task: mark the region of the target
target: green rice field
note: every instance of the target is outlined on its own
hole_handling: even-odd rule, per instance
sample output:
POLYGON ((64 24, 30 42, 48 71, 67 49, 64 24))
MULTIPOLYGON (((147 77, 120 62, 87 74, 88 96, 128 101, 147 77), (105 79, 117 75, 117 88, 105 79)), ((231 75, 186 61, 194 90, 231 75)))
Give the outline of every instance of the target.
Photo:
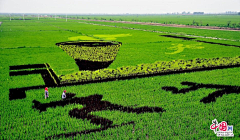
MULTIPOLYGON (((7 16, 0 15, 0 66, 1 114, 0 139, 18 140, 23 139, 127 139, 207 139, 211 140, 228 139, 239 139, 240 135, 240 47, 240 31, 213 30, 156 26, 96 21, 86 20, 88 16, 79 16, 79 18, 65 20, 60 18, 39 18, 27 17, 31 20, 9 20, 7 16), (92 54, 84 55, 84 47, 88 47, 86 42, 92 42, 99 45, 100 41, 109 42, 121 42, 121 46, 110 62, 100 61, 104 54, 104 45, 101 46, 103 49, 95 49, 92 54), (218 137, 210 127, 214 118, 220 123, 224 121, 233 126, 233 137, 218 137), (85 42, 81 50, 80 64, 76 64, 74 48, 69 51, 71 55, 67 53, 56 44, 61 42, 85 42), (49 98, 44 98, 44 88, 48 86, 49 98), (62 100, 62 92, 66 90, 67 99, 62 100), (96 55, 93 61, 89 60, 89 55, 96 55), (96 68, 95 65, 102 66, 96 68)), ((115 16, 111 17, 100 16, 96 17, 91 16, 92 19, 97 18, 132 21, 136 19, 140 22, 159 22, 170 21, 183 24, 191 24, 192 19, 207 24, 225 27, 226 21, 240 23, 239 16, 217 16, 211 17, 205 16, 187 17, 166 16, 164 21, 154 16, 122 17, 115 16)))

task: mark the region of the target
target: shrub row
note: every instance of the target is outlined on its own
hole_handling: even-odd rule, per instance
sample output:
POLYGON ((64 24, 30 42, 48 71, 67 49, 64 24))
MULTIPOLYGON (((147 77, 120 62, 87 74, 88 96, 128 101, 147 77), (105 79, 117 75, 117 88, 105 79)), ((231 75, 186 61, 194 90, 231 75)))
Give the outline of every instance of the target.
POLYGON ((119 79, 134 76, 134 77, 141 76, 157 74, 162 74, 172 72, 180 72, 205 69, 221 67, 230 66, 235 66, 240 65, 240 56, 236 57, 225 57, 221 58, 203 59, 199 59, 199 58, 191 60, 184 60, 162 61, 158 61, 154 63, 150 64, 140 64, 136 66, 126 66, 115 69, 102 69, 94 71, 80 71, 76 73, 65 75, 60 77, 61 84, 71 83, 82 82, 96 81, 112 79, 119 79))
POLYGON ((74 59, 86 60, 91 61, 105 62, 112 61, 114 60, 118 52, 121 45, 122 44, 118 44, 114 45, 101 46, 91 47, 87 46, 69 45, 59 45, 60 49, 61 48, 69 55, 74 59))

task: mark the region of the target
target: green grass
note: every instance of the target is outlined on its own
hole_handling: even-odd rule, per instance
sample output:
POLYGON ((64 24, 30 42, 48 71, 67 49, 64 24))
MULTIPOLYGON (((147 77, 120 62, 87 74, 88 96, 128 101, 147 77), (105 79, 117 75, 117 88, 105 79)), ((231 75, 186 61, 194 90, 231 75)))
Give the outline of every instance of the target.
MULTIPOLYGON (((61 99, 61 92, 65 89, 69 92, 76 93, 78 97, 86 96, 94 94, 101 94, 106 101, 127 106, 138 105, 135 107, 148 106, 155 106, 164 108, 167 111, 163 113, 157 113, 135 114, 121 113, 117 111, 111 112, 110 111, 96 112, 94 114, 113 120, 115 124, 120 124, 123 122, 136 121, 135 132, 133 135, 131 125, 128 131, 127 126, 121 127, 116 130, 109 130, 98 133, 93 136, 111 140, 112 135, 103 136, 104 133, 113 133, 117 131, 120 138, 126 138, 127 136, 131 138, 143 138, 147 133, 150 137, 158 137, 162 139, 173 138, 177 136, 181 139, 191 139, 195 137, 211 139, 218 139, 215 135, 209 128, 213 119, 216 118, 220 121, 226 121, 237 129, 239 126, 238 107, 239 109, 239 95, 236 94, 224 95, 215 102, 208 104, 204 104, 199 101, 203 98, 216 89, 202 89, 188 93, 176 95, 160 89, 165 86, 175 86, 179 88, 183 88, 180 83, 183 81, 187 81, 208 84, 233 85, 240 86, 239 79, 239 68, 233 68, 235 69, 219 70, 204 72, 200 72, 185 74, 161 76, 121 81, 109 82, 98 84, 91 84, 79 86, 71 86, 59 88, 49 88, 50 97, 48 101, 43 98, 43 89, 27 91, 27 99, 12 101, 6 101, 9 94, 4 94, 3 98, 4 102, 4 106, 8 106, 10 110, 2 114, 2 130, 6 129, 2 134, 3 138, 10 138, 25 139, 29 135, 36 139, 42 138, 58 133, 64 133, 74 131, 81 131, 85 129, 97 128, 97 126, 92 125, 87 121, 77 120, 68 116, 68 112, 71 108, 78 107, 78 105, 69 105, 65 107, 50 108, 45 112, 40 113, 36 110, 32 109, 32 100, 37 100, 44 103, 61 99), (15 123, 10 123, 13 118, 15 123), (227 112, 231 114, 226 115, 227 112), (65 127, 66 131, 63 130, 65 127)), ((92 139, 91 135, 81 136, 81 138, 85 138, 92 139)), ((235 136, 239 135, 239 131, 234 131, 235 136)), ((4 93, 8 92, 4 89, 4 93)), ((75 137, 80 139, 80 136, 75 137)))
POLYGON ((190 28, 183 28, 173 27, 155 26, 144 25, 134 24, 116 23, 107 22, 91 21, 82 21, 82 22, 99 24, 106 25, 114 26, 121 28, 126 28, 139 29, 144 30, 157 31, 165 33, 175 34, 186 35, 192 35, 206 37, 222 38, 225 39, 238 40, 239 43, 239 37, 240 33, 239 31, 235 31, 217 30, 200 29, 190 28))
POLYGON ((80 20, 81 18, 93 20, 95 19, 100 20, 105 20, 124 21, 143 22, 153 22, 165 24, 178 24, 191 25, 206 26, 208 23, 208 26, 231 27, 240 27, 239 22, 240 24, 239 15, 113 15, 87 15, 85 16, 78 16, 80 20), (228 24, 229 22, 229 26, 228 24))
POLYGON ((57 47, 28 47, 24 48, 17 48, 5 49, 1 49, 0 55, 2 60, 1 62, 3 69, 3 73, 0 74, 8 74, 9 70, 9 66, 19 65, 36 64, 40 64, 49 63, 50 65, 56 73, 56 74, 60 75, 64 75, 70 72, 74 72, 78 71, 78 67, 75 64, 75 62, 70 56, 66 55, 64 51, 57 47))
POLYGON ((9 88, 18 88, 32 86, 41 85, 45 85, 45 84, 40 74, 35 74, 31 75, 17 76, 11 76, 8 80, 7 78, 8 85, 9 83, 9 88), (21 87, 19 86, 20 84, 21 86, 21 87))
MULTIPOLYGON (((177 39, 162 37, 163 33, 149 32, 127 29, 78 23, 80 21, 72 20, 66 22, 62 19, 45 19, 26 21, 8 21, 8 19, 0 18, 3 23, 0 27, 0 69, 0 87, 1 93, 0 106, 1 125, 0 129, 1 133, 0 139, 44 139, 49 136, 63 133, 83 131, 87 129, 95 129, 100 127, 89 123, 91 121, 72 118, 68 114, 71 109, 76 108, 82 109, 82 105, 74 104, 63 107, 49 108, 44 112, 40 113, 38 110, 32 109, 33 104, 32 101, 35 100, 45 103, 61 100, 61 95, 64 89, 69 93, 75 93, 77 97, 86 97, 90 95, 97 94, 103 95, 103 99, 112 103, 126 106, 141 107, 145 106, 152 107, 163 107, 167 112, 159 113, 148 113, 140 114, 115 111, 108 111, 94 112, 92 114, 112 120, 114 124, 126 123, 130 121, 135 121, 134 132, 133 131, 133 125, 129 125, 116 128, 112 128, 105 131, 67 138, 68 139, 148 139, 190 139, 219 139, 209 128, 215 118, 220 122, 227 121, 229 125, 233 125, 233 132, 235 136, 233 139, 237 139, 240 134, 238 130, 240 120, 239 116, 240 100, 239 94, 233 93, 217 98, 216 102, 205 104, 199 101, 217 90, 203 88, 183 94, 173 94, 172 92, 163 90, 162 87, 169 86, 173 86, 180 89, 188 87, 180 84, 184 81, 209 84, 240 86, 240 68, 233 68, 217 70, 177 74, 133 79, 72 86, 49 88, 49 99, 44 100, 44 89, 26 90, 26 98, 17 100, 9 101, 9 89, 13 88, 40 85, 44 84, 40 74, 34 75, 9 77, 9 66, 17 65, 36 64, 48 63, 58 76, 67 74, 77 72, 78 68, 73 59, 54 44, 60 42, 69 41, 69 37, 83 36, 92 37, 96 37, 94 35, 111 35, 128 34, 132 36, 118 37, 113 41, 119 41, 123 43, 120 49, 116 59, 109 68, 115 68, 123 66, 128 66, 146 63, 151 63, 162 60, 167 61, 182 59, 225 57, 232 57, 239 56, 240 48, 195 42, 194 40, 188 41, 177 39), (180 44, 185 47, 182 51, 176 51, 180 44), (173 54, 166 54, 166 53, 178 52, 173 54)), ((230 44, 240 45, 238 41, 230 41, 231 39, 239 40, 239 32, 227 31, 215 31, 191 29, 163 27, 154 27, 154 30, 165 31, 173 33, 178 33, 204 35, 214 37, 215 34, 220 37, 230 40, 220 42, 226 42, 230 44)), ((134 28, 140 27, 140 25, 125 24, 120 27, 128 26, 134 28)), ((142 29, 147 29, 152 30, 153 26, 141 26, 142 29)), ((217 40, 207 39, 213 42, 217 40)))
MULTIPOLYGON (((113 62, 109 68, 115 68, 123 66, 136 65, 142 63, 152 63, 159 60, 165 61, 169 61, 179 59, 188 59, 188 60, 196 58, 205 58, 222 57, 226 57, 237 56, 240 50, 236 47, 229 47, 204 43, 200 43, 193 41, 184 41, 180 39, 175 39, 171 38, 161 37, 162 33, 147 32, 139 31, 128 29, 115 28, 111 27, 95 25, 91 25, 82 23, 71 23, 70 30, 75 30, 82 33, 82 34, 87 35, 93 37, 100 34, 103 35, 109 35, 128 34, 132 36, 124 37, 117 37, 113 40, 119 41, 123 43, 117 56, 115 61, 113 62), (202 49, 186 49, 182 52, 177 54, 167 54, 164 52, 170 53, 169 47, 173 47, 179 44, 183 44, 186 48, 186 45, 194 46, 198 45, 204 48, 202 49), (80 30, 79 26, 83 27, 80 30)), ((58 24, 59 27, 66 28, 67 25, 65 24, 60 25, 60 23, 51 23, 54 24, 58 24)), ((234 32, 232 31, 228 33, 235 35, 239 34, 239 32, 234 32)), ((218 34, 223 34, 227 31, 218 31, 218 34)), ((224 43, 231 44, 231 41, 223 42, 224 43)), ((236 43, 231 45, 239 45, 239 42, 234 42, 236 43)), ((145 24, 146 29, 152 28, 150 26, 146 26, 145 24)), ((209 36, 213 32, 208 30, 209 36)), ((231 36, 224 36, 228 38, 226 39, 231 39, 231 36)), ((176 28, 181 32, 182 28, 176 28)), ((136 25, 127 24, 133 27, 136 25)), ((105 23, 103 24, 109 25, 109 23, 105 23)), ((105 39, 104 37, 99 39, 105 39)), ((210 40, 214 42, 216 40, 210 40)), ((115 24, 114 22, 110 24, 115 24)), ((163 28, 162 26, 158 28, 163 28)), ((196 29, 201 30, 202 29, 196 29)))

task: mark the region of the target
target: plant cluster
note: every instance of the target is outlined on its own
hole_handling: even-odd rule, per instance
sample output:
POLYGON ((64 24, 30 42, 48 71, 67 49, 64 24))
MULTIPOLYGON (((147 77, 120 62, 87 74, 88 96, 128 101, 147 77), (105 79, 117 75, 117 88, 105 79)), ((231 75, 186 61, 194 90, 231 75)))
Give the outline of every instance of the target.
MULTIPOLYGON (((99 26, 81 23, 77 20, 73 22, 72 20, 58 19, 43 18, 38 21, 36 17, 31 20, 15 20, 9 21, 9 17, 5 18, 0 17, 0 21, 3 23, 0 27, 0 46, 1 70, 0 74, 1 84, 1 110, 0 114, 1 118, 1 132, 0 139, 84 139, 96 139, 100 140, 111 139, 208 139, 216 140, 219 139, 213 131, 209 130, 212 120, 216 118, 219 121, 226 121, 235 128, 240 128, 239 107, 240 94, 235 92, 237 88, 239 91, 240 67, 207 71, 194 72, 190 73, 148 77, 129 80, 121 80, 113 82, 104 82, 93 84, 74 85, 69 84, 58 87, 50 87, 49 92, 50 98, 44 99, 44 87, 39 89, 29 90, 25 91, 27 97, 23 99, 9 100, 9 93, 11 88, 20 88, 24 87, 44 85, 44 81, 41 74, 35 74, 20 76, 9 76, 10 72, 18 70, 11 70, 9 66, 50 63, 52 69, 59 75, 64 75, 80 71, 72 58, 67 55, 60 49, 54 45, 57 42, 63 42, 70 37, 79 36, 79 34, 70 30, 82 32, 85 35, 95 35, 104 34, 108 35, 119 34, 131 34, 131 37, 117 38, 117 40, 125 43, 121 48, 121 55, 108 67, 117 70, 118 67, 127 66, 134 66, 138 64, 139 69, 144 66, 149 67, 156 61, 171 61, 172 68, 172 60, 182 59, 191 60, 195 58, 214 58, 239 56, 239 48, 206 43, 202 42, 204 49, 200 50, 190 50, 186 49, 183 53, 174 55, 164 55, 171 44, 182 44, 186 45, 195 44, 190 40, 184 41, 180 39, 161 37, 159 33, 144 32, 144 30, 154 31, 170 32, 174 35, 183 34, 193 34, 201 36, 222 38, 229 39, 229 41, 208 39, 204 40, 210 42, 217 42, 226 44, 239 45, 239 41, 231 41, 231 39, 239 40, 239 32, 166 27, 118 23, 104 23, 111 26, 99 26), (69 111, 86 107, 84 104, 69 104, 64 106, 50 107, 45 111, 40 113, 39 110, 33 109, 33 100, 36 100, 43 104, 48 104, 52 102, 61 101, 61 96, 64 89, 69 93, 76 93, 76 98, 88 97, 95 94, 104 96, 101 101, 104 103, 111 103, 137 109, 145 106, 152 107, 162 107, 167 111, 163 113, 142 113, 140 114, 115 110, 92 111, 88 114, 100 118, 105 118, 112 121, 114 126, 106 130, 89 133, 89 130, 99 130, 102 126, 91 123, 91 120, 74 118, 69 115, 69 111), (205 104, 199 100, 210 96, 217 95, 215 102, 205 104), (115 28, 115 24, 118 27, 125 27, 138 29, 142 30, 134 30, 115 28), (70 138, 61 134, 73 134, 70 138), (133 121, 134 124, 123 125, 133 121), (50 137, 52 136, 63 136, 61 137, 50 137), (229 91, 225 92, 228 87, 229 91)), ((240 135, 240 131, 234 131, 235 138, 240 135)), ((225 65, 228 62, 219 62, 225 65)), ((179 62, 192 62, 179 60, 179 62)), ((165 67, 170 62, 165 62, 165 67)), ((240 60, 236 60, 236 66, 240 60)), ((171 20, 162 19, 166 22, 171 20)), ((189 24, 193 19, 189 19, 189 24)), ((101 73, 107 69, 99 71, 101 73)), ((152 18, 147 15, 146 18, 152 18)), ((162 62, 157 65, 163 65, 162 62)), ((113 18, 118 19, 115 15, 113 18)), ((228 20, 234 21, 227 17, 228 20)))
POLYGON ((240 56, 236 57, 232 57, 234 58, 228 57, 217 58, 207 59, 201 59, 199 58, 191 60, 184 60, 162 61, 158 61, 154 63, 150 64, 140 64, 136 66, 126 66, 115 69, 102 69, 94 71, 80 71, 76 73, 60 76, 60 80, 62 84, 69 83, 83 82, 94 81, 104 80, 111 79, 120 79, 122 78, 134 76, 134 77, 148 75, 158 74, 162 74, 171 72, 192 71, 202 69, 214 68, 218 67, 233 66, 240 65, 240 56))
POLYGON ((118 52, 121 45, 121 43, 109 45, 104 45, 98 46, 99 44, 97 43, 92 45, 96 45, 91 47, 86 45, 80 46, 82 45, 64 45, 60 44, 59 47, 61 48, 69 55, 74 59, 86 60, 91 61, 104 62, 113 61, 115 58, 118 52))

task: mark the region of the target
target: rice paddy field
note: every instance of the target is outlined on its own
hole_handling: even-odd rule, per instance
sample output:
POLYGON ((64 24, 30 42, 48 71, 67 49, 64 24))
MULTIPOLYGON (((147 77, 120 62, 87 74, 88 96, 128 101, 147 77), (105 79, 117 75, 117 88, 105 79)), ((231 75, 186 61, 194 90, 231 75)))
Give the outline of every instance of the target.
MULTIPOLYGON (((239 139, 240 135, 240 57, 240 31, 213 30, 156 26, 83 20, 71 19, 66 20, 59 18, 39 18, 28 17, 29 20, 11 20, 7 17, 0 15, 0 66, 1 114, 0 139, 9 139, 13 140, 26 139, 212 139, 230 139, 229 137, 218 137, 210 128, 215 118, 220 123, 224 120, 229 126, 233 126, 233 139, 239 139), (112 52, 107 52, 102 42, 109 42, 116 46, 115 42, 120 42, 112 52), (74 42, 84 42, 81 49, 70 44, 74 42), (67 41, 70 45, 65 48, 55 44, 67 41), (45 99, 44 94, 44 88, 48 86, 49 98, 45 99), (65 89, 67 98, 63 100, 61 95, 65 89), (89 41, 93 43, 88 48, 89 41), (94 50, 94 45, 98 45, 94 50)), ((239 16, 230 16, 231 21, 239 22, 239 16)), ((185 20, 181 18, 180 22, 184 24, 191 24, 192 20, 185 20)), ((157 20, 157 18, 149 16, 145 22, 149 20, 157 20)), ((216 18, 227 21, 228 16, 216 18)), ((210 19, 201 17, 202 21, 210 19)), ((220 22, 216 21, 210 25, 220 22)))
POLYGON ((123 21, 143 22, 161 23, 164 24, 177 24, 190 25, 205 26, 209 26, 228 27, 240 27, 240 24, 239 15, 191 15, 157 15, 159 14, 154 15, 150 15, 132 14, 134 15, 128 14, 130 15, 81 15, 83 16, 77 15, 70 15, 71 18, 82 19, 98 20, 123 21))

